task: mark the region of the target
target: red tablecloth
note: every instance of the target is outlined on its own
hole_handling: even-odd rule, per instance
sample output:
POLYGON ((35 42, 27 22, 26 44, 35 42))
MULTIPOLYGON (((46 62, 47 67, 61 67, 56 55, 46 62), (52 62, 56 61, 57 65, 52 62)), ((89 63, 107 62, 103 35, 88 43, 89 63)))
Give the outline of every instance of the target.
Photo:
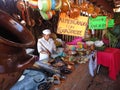
POLYGON ((117 76, 120 70, 120 49, 114 48, 107 48, 103 51, 98 51, 97 54, 97 64, 100 64, 109 68, 109 77, 114 80, 116 80, 116 76, 117 76))

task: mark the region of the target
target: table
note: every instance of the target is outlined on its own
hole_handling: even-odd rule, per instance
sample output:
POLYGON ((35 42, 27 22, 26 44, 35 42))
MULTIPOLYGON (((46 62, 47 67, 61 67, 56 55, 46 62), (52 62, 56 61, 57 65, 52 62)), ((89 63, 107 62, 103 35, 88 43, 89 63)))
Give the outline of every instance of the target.
POLYGON ((107 48, 103 51, 98 51, 97 54, 97 63, 98 65, 102 65, 108 67, 109 69, 109 77, 114 80, 116 80, 116 76, 119 74, 120 68, 120 49, 114 48, 107 48))

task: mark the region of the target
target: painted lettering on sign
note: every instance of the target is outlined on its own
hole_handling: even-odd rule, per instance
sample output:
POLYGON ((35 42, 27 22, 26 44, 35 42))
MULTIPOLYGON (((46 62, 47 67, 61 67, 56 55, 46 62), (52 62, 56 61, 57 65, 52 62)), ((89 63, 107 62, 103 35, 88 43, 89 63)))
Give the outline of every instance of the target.
POLYGON ((85 31, 88 24, 88 17, 79 16, 78 18, 73 19, 66 16, 64 16, 60 15, 57 29, 57 33, 59 34, 63 34, 67 35, 76 36, 84 37, 85 31))
POLYGON ((72 33, 72 34, 77 35, 78 33, 81 37, 82 31, 82 30, 77 31, 79 30, 73 30, 75 29, 70 30, 62 28, 57 28, 59 29, 58 33, 67 34, 68 34, 68 35, 72 33))
POLYGON ((98 16, 95 18, 90 17, 89 20, 89 29, 94 29, 99 30, 107 28, 106 27, 106 21, 107 17, 105 16, 98 16))

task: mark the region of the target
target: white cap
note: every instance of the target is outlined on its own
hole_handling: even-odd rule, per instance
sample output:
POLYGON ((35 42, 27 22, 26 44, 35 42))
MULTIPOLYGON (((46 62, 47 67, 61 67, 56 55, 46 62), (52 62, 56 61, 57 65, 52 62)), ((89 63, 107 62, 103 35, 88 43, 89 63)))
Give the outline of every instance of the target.
POLYGON ((51 34, 51 31, 49 29, 45 29, 44 31, 43 29, 43 34, 51 34))

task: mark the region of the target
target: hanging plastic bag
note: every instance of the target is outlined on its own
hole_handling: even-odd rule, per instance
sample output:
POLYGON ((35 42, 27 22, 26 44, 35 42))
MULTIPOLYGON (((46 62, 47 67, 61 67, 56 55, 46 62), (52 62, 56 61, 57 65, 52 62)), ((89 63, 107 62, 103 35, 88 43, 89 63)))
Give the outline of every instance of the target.
POLYGON ((89 72, 92 77, 94 77, 94 72, 97 66, 97 61, 96 52, 93 52, 93 53, 89 55, 89 72))

